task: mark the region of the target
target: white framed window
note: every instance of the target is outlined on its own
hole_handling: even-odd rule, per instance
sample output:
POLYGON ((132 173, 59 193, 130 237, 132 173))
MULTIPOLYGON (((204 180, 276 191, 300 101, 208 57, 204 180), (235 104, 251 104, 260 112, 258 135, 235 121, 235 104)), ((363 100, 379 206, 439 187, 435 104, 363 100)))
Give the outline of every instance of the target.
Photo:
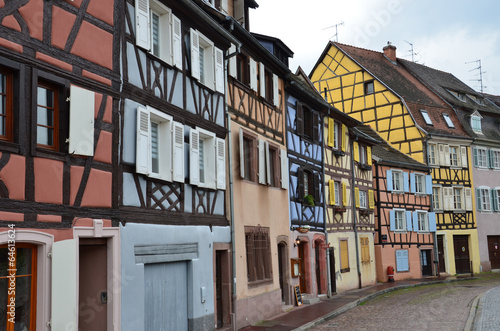
POLYGON ((421 232, 429 232, 429 224, 428 213, 425 211, 416 211, 414 212, 413 213, 413 220, 414 224, 413 225, 414 231, 421 232))
POLYGON ((180 123, 173 121, 171 116, 161 112, 149 106, 145 107, 140 106, 137 110, 137 128, 136 151, 136 172, 146 175, 150 177, 170 181, 184 182, 184 126, 180 123))
POLYGON ((158 1, 154 0, 136 0, 135 8, 136 12, 136 44, 144 48, 157 57, 171 65, 182 69, 182 52, 181 21, 172 13, 171 9, 167 7, 158 1))
POLYGON ((363 209, 366 209, 368 205, 367 204, 367 191, 359 190, 359 207, 363 209))
POLYGON ((425 110, 420 110, 421 113, 423 117, 426 124, 429 125, 433 125, 432 121, 427 111, 425 110))
POLYGON ((421 174, 415 174, 415 193, 425 194, 425 175, 421 174))
POLYGON ((429 165, 438 165, 437 158, 436 159, 437 152, 437 148, 435 144, 429 144, 428 147, 428 159, 429 165))
POLYGON ((209 88, 221 93, 224 93, 224 79, 223 52, 219 48, 215 47, 213 42, 195 29, 190 29, 190 42, 191 64, 191 75, 201 83, 209 88))
POLYGON ((480 187, 476 189, 477 209, 480 211, 485 211, 487 212, 492 210, 492 202, 494 194, 490 189, 491 188, 485 187, 480 187))
POLYGON ((480 116, 472 115, 471 118, 471 127, 473 131, 478 132, 482 132, 481 122, 481 118, 480 116))
POLYGON ((341 185, 339 181, 331 180, 329 180, 329 199, 330 205, 336 206, 340 206, 341 204, 341 193, 342 195, 341 189, 341 185))
POLYGON ((441 210, 443 209, 442 192, 442 187, 440 186, 434 186, 432 189, 432 195, 433 209, 436 210, 441 210))
POLYGON ((454 186, 454 187, 442 187, 443 193, 443 209, 449 211, 459 211, 463 212, 464 210, 471 211, 472 209, 472 192, 471 188, 458 187, 454 186))
POLYGON ((453 206, 454 210, 461 210, 465 209, 464 207, 464 203, 463 188, 459 187, 454 187, 453 190, 453 199, 454 203, 453 206))
POLYGON ((455 127, 449 115, 450 114, 444 113, 442 114, 444 119, 445 119, 445 121, 449 128, 453 128, 455 127))
POLYGON ((500 211, 500 187, 494 187, 496 188, 492 189, 492 207, 493 211, 500 211))
POLYGON ((474 147, 473 150, 473 158, 474 164, 476 167, 483 168, 487 168, 488 166, 488 151, 486 148, 474 147))
POLYGON ((402 171, 393 170, 392 173, 392 177, 393 191, 397 191, 401 192, 404 191, 404 175, 402 171))
POLYGON ((394 232, 402 232, 411 231, 412 227, 411 212, 403 209, 394 209, 389 211, 390 225, 390 230, 394 232))
POLYGON ((432 194, 432 177, 431 175, 427 175, 420 173, 411 173, 410 176, 410 192, 417 194, 428 194, 428 195, 432 194))
POLYGON ((457 146, 449 146, 450 165, 451 166, 459 166, 459 147, 457 146))
POLYGON ((496 150, 492 149, 493 150, 489 150, 489 163, 491 168, 496 169, 500 169, 500 150, 496 150))
POLYGON ((225 140, 216 137, 215 133, 197 127, 196 129, 190 128, 190 137, 189 141, 190 147, 189 160, 190 184, 212 189, 225 189, 225 140))

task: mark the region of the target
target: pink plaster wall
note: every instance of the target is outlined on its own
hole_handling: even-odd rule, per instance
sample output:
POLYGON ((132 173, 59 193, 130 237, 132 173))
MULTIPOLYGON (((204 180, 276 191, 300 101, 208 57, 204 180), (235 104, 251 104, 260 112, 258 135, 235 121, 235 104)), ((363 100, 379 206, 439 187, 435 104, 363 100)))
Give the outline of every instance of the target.
POLYGON ((105 131, 101 131, 99 137, 96 149, 94 156, 94 160, 105 163, 111 164, 112 158, 112 133, 110 132, 105 131))
POLYGON ((8 15, 10 16, 6 16, 2 21, 1 24, 6 27, 20 32, 21 30, 21 28, 19 24, 13 15, 8 15))
POLYGON ((76 17, 75 15, 64 10, 56 6, 53 6, 52 19, 52 29, 51 33, 52 37, 52 45, 60 49, 64 49, 69 35, 74 24, 76 17))
POLYGON ((382 247, 381 245, 375 245, 375 256, 377 264, 376 272, 377 276, 377 281, 382 282, 388 282, 387 267, 390 266, 394 267, 394 279, 395 281, 407 279, 415 279, 422 278, 420 259, 420 249, 413 245, 409 248, 407 245, 402 248, 398 247, 393 248, 389 246, 382 247), (401 249, 408 250, 409 267, 409 271, 399 272, 396 269, 396 251, 401 249))
POLYGON ((12 42, 3 38, 0 38, 0 46, 4 47, 11 50, 21 53, 23 52, 23 46, 20 45, 12 42))
POLYGON ((90 0, 89 4, 87 8, 87 13, 109 24, 109 25, 113 25, 114 3, 114 1, 110 0, 90 0))
POLYGON ((17 200, 25 200, 25 158, 19 155, 11 154, 9 161, 0 172, 0 178, 6 186, 9 192, 9 198, 17 200))
POLYGON ((63 162, 36 157, 34 158, 35 192, 35 201, 42 202, 60 204, 62 203, 63 183, 63 162))
POLYGON ((71 53, 86 59, 97 64, 112 70, 112 57, 113 35, 85 21, 83 21, 71 51, 71 53), (95 47, 95 45, 99 45, 99 47, 95 47))
POLYGON ((39 52, 36 52, 36 58, 45 62, 53 65, 60 68, 71 72, 73 68, 73 66, 65 62, 49 56, 39 52))
POLYGON ((80 184, 83 173, 84 168, 80 166, 71 166, 70 173, 70 205, 74 205, 74 203, 80 184))
POLYGON ((5 221, 21 222, 24 221, 24 214, 20 213, 8 212, 0 212, 0 220, 5 221))
POLYGON ((111 172, 107 172, 99 170, 91 169, 88 181, 82 200, 81 206, 94 207, 111 207, 112 181, 112 176, 111 172))
POLYGON ((19 13, 23 16, 24 20, 28 26, 30 36, 39 40, 43 40, 43 0, 31 0, 25 5, 19 9, 19 13))

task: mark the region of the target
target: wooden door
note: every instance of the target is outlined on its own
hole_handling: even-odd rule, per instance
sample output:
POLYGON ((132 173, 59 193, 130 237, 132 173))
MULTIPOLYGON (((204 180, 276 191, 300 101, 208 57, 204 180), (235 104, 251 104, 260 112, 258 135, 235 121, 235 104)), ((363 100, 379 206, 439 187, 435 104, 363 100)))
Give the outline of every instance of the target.
POLYGON ((336 293, 336 286, 335 267, 335 260, 333 247, 329 247, 328 249, 329 251, 329 255, 330 271, 331 293, 336 293))
POLYGON ((306 244, 302 243, 298 245, 299 254, 300 272, 299 279, 300 289, 302 294, 306 293, 306 278, 305 257, 305 245, 306 244))
POLYGON ((79 306, 78 329, 81 331, 103 331, 107 330, 107 301, 108 297, 107 282, 107 244, 105 239, 80 239, 79 254, 79 306))
POLYGON ((489 257, 492 269, 500 269, 500 236, 489 236, 487 237, 488 241, 488 245, 489 257))
POLYGON ((470 265, 469 252, 468 235, 456 235, 458 236, 453 236, 454 246, 455 259, 456 273, 459 274, 466 273, 470 273, 470 265))
POLYGON ((432 276, 432 265, 431 254, 431 250, 421 250, 420 252, 421 262, 422 276, 432 276))
POLYGON ((438 235, 437 237, 438 247, 438 254, 439 268, 439 272, 446 272, 444 254, 444 248, 443 237, 442 235, 438 235))

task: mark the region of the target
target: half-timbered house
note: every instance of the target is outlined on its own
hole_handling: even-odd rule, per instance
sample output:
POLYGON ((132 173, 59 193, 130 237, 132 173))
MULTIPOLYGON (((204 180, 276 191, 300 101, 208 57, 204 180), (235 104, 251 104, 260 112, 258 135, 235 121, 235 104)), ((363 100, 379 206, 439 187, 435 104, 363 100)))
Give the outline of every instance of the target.
POLYGON ((329 102, 342 111, 370 126, 386 141, 399 150, 420 162, 425 162, 432 167, 433 187, 433 209, 436 213, 437 230, 439 250, 440 270, 452 274, 479 271, 479 257, 475 213, 473 209, 471 164, 469 156, 470 145, 472 140, 464 130, 453 108, 444 100, 408 71, 404 65, 407 61, 396 58, 396 48, 392 45, 384 46, 384 52, 377 52, 337 43, 330 42, 325 49, 311 73, 311 79, 318 90, 324 91, 329 102))
POLYGON ((119 96, 118 35, 115 24, 117 16, 114 0, 92 1, 3 1, 0 5, 0 105, 0 324, 3 330, 63 330, 68 329, 91 330, 104 327, 108 330, 120 330, 120 245, 118 228, 111 226, 117 219, 113 211, 113 162, 116 156, 117 132, 115 110, 119 96))
POLYGON ((462 126, 469 136, 474 139, 469 151, 471 161, 470 168, 472 172, 473 184, 473 195, 475 195, 475 206, 477 225, 480 261, 482 270, 487 271, 500 268, 500 251, 498 247, 500 236, 500 230, 498 222, 498 191, 500 187, 500 178, 496 175, 500 166, 499 162, 500 152, 500 132, 497 122, 500 118, 500 108, 486 96, 475 91, 451 74, 430 68, 416 65, 410 62, 404 62, 405 67, 451 105, 454 109, 462 126))
POLYGON ((117 178, 122 254, 122 275, 128 279, 122 283, 122 330, 206 330, 229 325, 231 321, 231 261, 230 257, 231 233, 226 210, 226 187, 225 60, 231 44, 239 47, 240 43, 224 29, 198 4, 190 0, 172 1, 124 0, 121 12, 121 61, 122 85, 119 113, 119 166, 117 178))
POLYGON ((375 259, 377 267, 377 281, 384 282, 388 281, 388 268, 393 268, 393 279, 397 281, 410 278, 419 278, 436 275, 437 267, 433 262, 435 258, 434 249, 434 237, 436 230, 436 221, 435 212, 431 212, 432 180, 429 167, 402 153, 388 144, 373 130, 367 126, 359 126, 357 128, 381 142, 372 148, 375 214, 375 259))

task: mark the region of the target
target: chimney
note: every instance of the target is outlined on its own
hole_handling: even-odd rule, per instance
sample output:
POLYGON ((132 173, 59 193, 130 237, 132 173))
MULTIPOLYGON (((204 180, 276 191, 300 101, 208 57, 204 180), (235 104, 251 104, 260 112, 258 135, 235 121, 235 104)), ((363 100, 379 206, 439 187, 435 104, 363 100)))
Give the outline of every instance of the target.
POLYGON ((394 63, 396 63, 396 47, 389 42, 388 41, 387 47, 386 45, 383 49, 384 54, 388 59, 394 63))

